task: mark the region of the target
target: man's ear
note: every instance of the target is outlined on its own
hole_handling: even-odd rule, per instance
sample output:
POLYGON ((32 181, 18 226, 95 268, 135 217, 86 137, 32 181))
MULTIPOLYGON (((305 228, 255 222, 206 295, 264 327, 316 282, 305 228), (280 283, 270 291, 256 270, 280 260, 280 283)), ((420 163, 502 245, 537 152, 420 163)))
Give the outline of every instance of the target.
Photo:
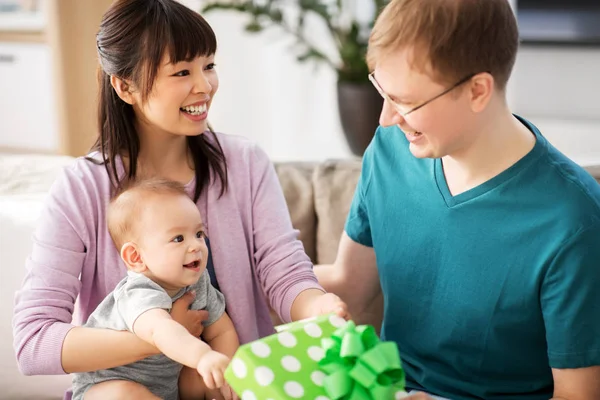
POLYGON ((130 270, 135 272, 142 273, 146 271, 147 267, 143 261, 142 257, 137 245, 132 242, 127 242, 122 246, 121 251, 121 257, 130 270))
POLYGON ((112 86, 116 92, 119 97, 128 104, 133 105, 136 101, 136 99, 133 95, 133 88, 130 82, 124 80, 115 76, 116 75, 111 75, 110 80, 112 86))
POLYGON ((474 112, 481 112, 488 104, 493 94, 495 86, 495 81, 492 75, 488 73, 482 73, 474 76, 470 85, 470 97, 471 107, 474 112))

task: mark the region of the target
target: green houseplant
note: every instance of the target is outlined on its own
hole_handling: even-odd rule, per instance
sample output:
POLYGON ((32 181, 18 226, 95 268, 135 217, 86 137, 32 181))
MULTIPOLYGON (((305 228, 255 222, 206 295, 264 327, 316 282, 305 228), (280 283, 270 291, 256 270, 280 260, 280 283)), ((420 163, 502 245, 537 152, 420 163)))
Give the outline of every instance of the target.
POLYGON ((352 0, 297 0, 292 2, 288 0, 207 0, 202 10, 203 14, 215 10, 229 10, 247 14, 249 19, 245 27, 246 31, 256 33, 272 28, 278 28, 295 39, 296 56, 299 62, 313 61, 327 66, 335 70, 338 77, 337 88, 339 112, 344 134, 353 153, 361 156, 370 141, 376 128, 382 101, 380 96, 368 81, 368 69, 365 58, 369 33, 373 25, 375 16, 389 0, 363 0, 363 4, 370 1, 374 9, 373 17, 366 21, 360 21, 352 13, 349 6, 357 2, 352 0), (335 56, 328 55, 308 39, 305 24, 306 18, 316 17, 324 23, 337 51, 335 56))

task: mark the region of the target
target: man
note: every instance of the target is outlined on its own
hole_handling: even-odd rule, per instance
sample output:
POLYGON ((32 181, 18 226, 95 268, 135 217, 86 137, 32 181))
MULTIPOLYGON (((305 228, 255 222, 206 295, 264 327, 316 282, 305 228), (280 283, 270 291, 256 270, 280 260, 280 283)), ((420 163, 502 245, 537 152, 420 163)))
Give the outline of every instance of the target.
POLYGON ((407 376, 407 388, 453 399, 600 399, 600 187, 591 176, 548 143, 533 123, 512 114, 506 103, 506 87, 518 49, 518 33, 515 18, 507 0, 392 0, 377 20, 370 39, 367 59, 373 72, 369 78, 385 99, 378 131, 365 154, 362 171, 334 265, 315 268, 322 285, 348 302, 350 312, 360 320, 382 294, 383 300, 382 338, 397 342, 407 376))

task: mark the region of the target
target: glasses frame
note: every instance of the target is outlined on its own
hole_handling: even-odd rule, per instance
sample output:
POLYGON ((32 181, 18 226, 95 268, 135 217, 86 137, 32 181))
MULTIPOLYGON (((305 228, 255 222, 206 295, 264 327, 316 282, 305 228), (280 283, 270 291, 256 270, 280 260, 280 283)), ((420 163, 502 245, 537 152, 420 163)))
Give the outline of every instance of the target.
POLYGON ((403 111, 403 107, 391 98, 381 87, 377 81, 374 76, 374 72, 371 72, 368 76, 368 78, 379 93, 389 104, 393 105, 397 113, 404 117, 420 109, 428 104, 450 92, 461 85, 467 82, 474 77, 478 73, 473 73, 466 76, 447 89, 426 101, 418 105, 407 111, 403 111))

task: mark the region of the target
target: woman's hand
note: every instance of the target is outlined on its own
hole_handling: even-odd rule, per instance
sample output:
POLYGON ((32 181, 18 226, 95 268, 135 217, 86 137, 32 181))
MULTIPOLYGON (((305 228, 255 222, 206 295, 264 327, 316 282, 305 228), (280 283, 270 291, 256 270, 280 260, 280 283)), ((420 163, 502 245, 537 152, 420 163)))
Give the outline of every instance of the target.
POLYGON ((312 306, 311 316, 316 316, 330 313, 334 313, 343 318, 347 320, 351 319, 346 303, 342 301, 340 297, 332 293, 325 293, 314 300, 312 306))
POLYGON ((195 337, 199 337, 202 333, 204 329, 203 322, 208 319, 208 311, 204 310, 190 310, 189 308, 195 297, 195 293, 192 291, 186 293, 179 299, 174 302, 170 315, 174 320, 182 325, 195 337))

